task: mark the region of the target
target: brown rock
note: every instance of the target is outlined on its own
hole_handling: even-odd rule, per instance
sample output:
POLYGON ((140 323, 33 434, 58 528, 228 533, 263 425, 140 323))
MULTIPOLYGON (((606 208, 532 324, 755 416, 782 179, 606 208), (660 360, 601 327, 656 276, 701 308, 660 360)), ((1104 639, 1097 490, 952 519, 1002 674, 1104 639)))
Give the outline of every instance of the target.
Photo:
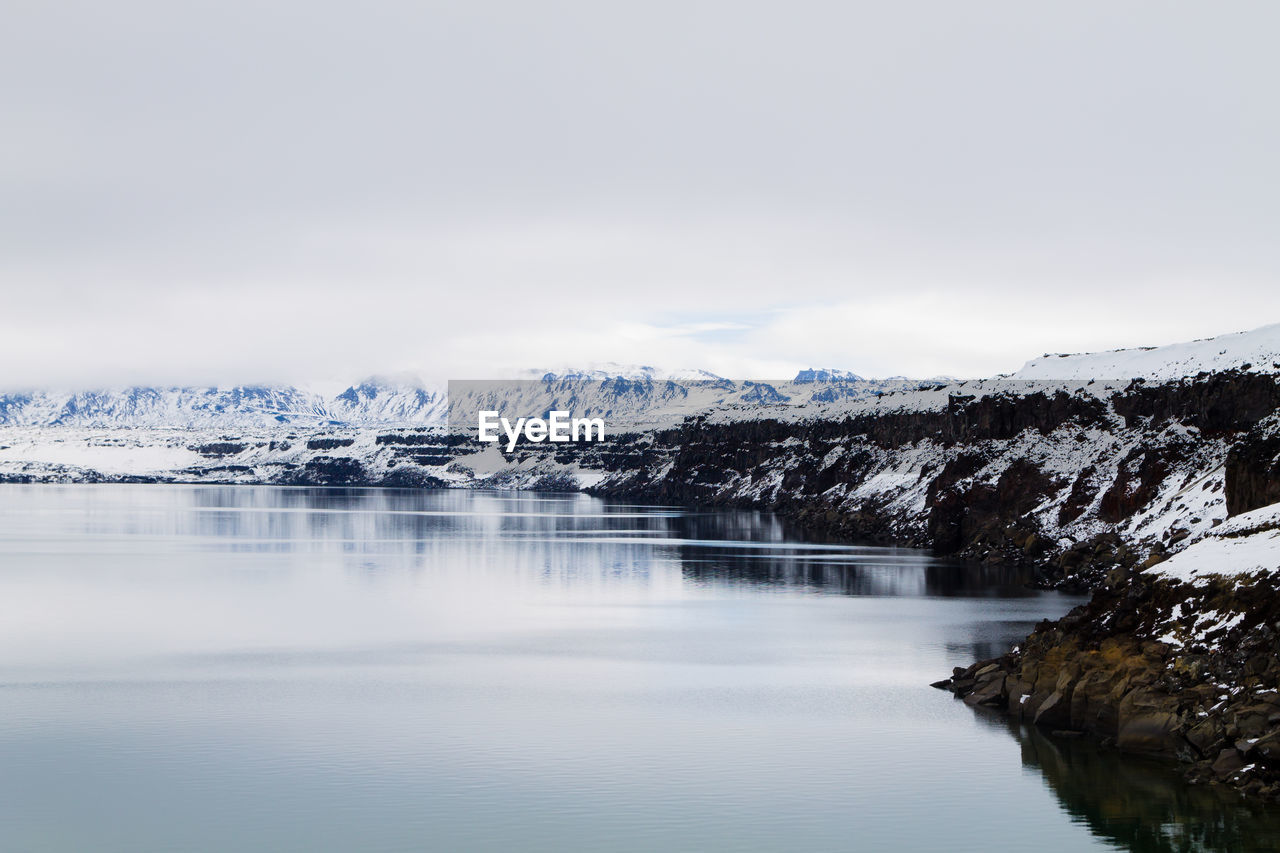
POLYGON ((1004 700, 1005 696, 1004 692, 1005 678, 1002 674, 979 683, 975 690, 964 699, 965 703, 971 706, 984 705, 1000 705, 1004 700))
POLYGON ((1034 720, 1035 724, 1052 728, 1071 728, 1070 701, 1069 693, 1065 695, 1059 691, 1055 691, 1039 704, 1035 712, 1034 720))
POLYGON ((1186 737, 1199 754, 1207 757, 1216 755, 1225 745, 1225 735, 1222 725, 1218 720, 1211 718, 1199 723, 1187 732, 1186 737))
POLYGON ((1234 724, 1240 738, 1247 739, 1259 737, 1270 729, 1268 718, 1273 712, 1272 706, 1260 704, 1245 709, 1238 713, 1234 724))
POLYGON ((1031 691, 1031 684, 1009 675, 1005 683, 1005 692, 1008 710, 1011 715, 1021 718, 1025 707, 1024 699, 1031 691))
POLYGON ((1222 749, 1212 765, 1212 772, 1219 778, 1227 778, 1241 769, 1244 765, 1244 760, 1238 751, 1233 748, 1222 749))
POLYGON ((1000 668, 998 664, 994 663, 991 663, 977 670, 973 675, 974 678, 978 680, 982 680, 984 676, 998 672, 1000 668))
POLYGON ((1112 696, 1113 684, 1111 674, 1101 669, 1094 669, 1086 673, 1073 688, 1070 705, 1070 716, 1073 728, 1112 736, 1117 733, 1118 719, 1116 703, 1112 696))
POLYGON ((1117 746, 1123 750, 1148 753, 1173 754, 1181 744, 1182 739, 1178 733, 1179 721, 1176 714, 1166 711, 1135 714, 1128 716, 1120 726, 1117 737, 1117 746))
POLYGON ((1262 760, 1271 765, 1280 766, 1280 731, 1273 731, 1259 739, 1253 746, 1253 750, 1262 760))

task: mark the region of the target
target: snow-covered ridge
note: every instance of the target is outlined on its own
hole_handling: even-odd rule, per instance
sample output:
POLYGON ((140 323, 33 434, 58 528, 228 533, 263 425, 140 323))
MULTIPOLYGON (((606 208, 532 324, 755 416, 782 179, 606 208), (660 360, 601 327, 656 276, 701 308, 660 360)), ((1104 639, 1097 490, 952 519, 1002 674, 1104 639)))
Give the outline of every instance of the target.
POLYGON ((1263 572, 1280 572, 1280 504, 1273 504, 1229 519, 1183 550, 1151 569, 1149 573, 1162 578, 1190 583, 1203 581, 1211 576, 1234 576, 1263 572))
POLYGON ((867 379, 847 370, 808 367, 789 380, 767 381, 731 380, 701 369, 669 370, 646 365, 600 364, 554 370, 529 370, 518 380, 474 383, 464 400, 449 400, 445 384, 430 385, 413 376, 370 378, 339 391, 281 385, 218 387, 135 387, 69 392, 44 390, 0 395, 0 426, 37 427, 258 430, 285 427, 328 428, 444 426, 451 410, 485 408, 519 416, 538 415, 555 408, 567 408, 582 416, 607 416, 615 428, 632 429, 671 425, 692 414, 732 419, 765 415, 776 418, 839 417, 859 407, 879 411, 896 406, 921 409, 932 390, 936 405, 944 405, 952 393, 981 395, 997 390, 1024 393, 1029 385, 1059 383, 1065 393, 1101 393, 1092 383, 1123 383, 1138 377, 1160 380, 1233 369, 1280 374, 1280 325, 1169 346, 1035 358, 1011 376, 965 382, 950 380, 867 379))
POLYGON ((825 368, 815 369, 811 368, 799 371, 793 381, 797 384, 830 382, 865 381, 864 377, 847 370, 825 368))
POLYGON ((1273 324, 1249 331, 1222 335, 1205 339, 1168 345, 1079 354, 1049 354, 1029 361, 1011 378, 1044 380, 1137 379, 1164 380, 1234 369, 1268 373, 1280 373, 1280 324, 1273 324))
POLYGON ((645 365, 622 364, 614 362, 604 362, 582 366, 566 366, 550 369, 531 369, 521 372, 519 379, 595 381, 599 382, 620 379, 635 381, 716 382, 725 381, 725 378, 706 370, 696 369, 668 369, 645 365))
POLYGON ((447 407, 443 388, 432 388, 414 380, 368 380, 351 386, 334 396, 293 386, 175 387, 152 387, 142 386, 74 392, 40 391, 0 395, 0 425, 29 427, 150 428, 252 430, 295 425, 307 427, 345 426, 428 425, 442 422, 447 407))
MULTIPOLYGON (((75 392, 40 391, 0 395, 0 426, 99 429, 207 429, 237 432, 297 427, 315 429, 335 428, 444 426, 450 414, 487 409, 514 416, 540 416, 553 409, 569 409, 579 416, 608 418, 611 430, 673 425, 688 416, 723 407, 756 412, 767 406, 789 406, 857 399, 902 388, 902 382, 864 380, 851 373, 829 371, 822 381, 733 381, 702 370, 666 371, 644 366, 609 365, 561 372, 532 371, 525 380, 484 380, 431 386, 414 377, 370 378, 335 393, 293 386, 177 387, 135 387, 75 392)), ((475 424, 474 414, 464 420, 475 424)))

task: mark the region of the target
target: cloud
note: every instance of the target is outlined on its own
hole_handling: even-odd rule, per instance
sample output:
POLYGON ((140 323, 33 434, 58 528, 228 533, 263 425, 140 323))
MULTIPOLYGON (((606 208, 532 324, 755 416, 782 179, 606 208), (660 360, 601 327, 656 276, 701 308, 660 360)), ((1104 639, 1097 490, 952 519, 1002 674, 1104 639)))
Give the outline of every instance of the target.
POLYGON ((1280 319, 1277 184, 1280 122, 1271 90, 1280 62, 1269 44, 1280 10, 1015 2, 878 4, 651 3, 635 7, 574 2, 462 4, 288 2, 181 4, 129 0, 116 4, 16 4, 0 34, 0 301, 0 385, 303 380, 412 369, 433 376, 485 375, 531 364, 613 360, 703 367, 732 375, 770 375, 820 363, 870 373, 979 373, 1011 369, 1041 351, 1158 343, 1251 327, 1280 319))

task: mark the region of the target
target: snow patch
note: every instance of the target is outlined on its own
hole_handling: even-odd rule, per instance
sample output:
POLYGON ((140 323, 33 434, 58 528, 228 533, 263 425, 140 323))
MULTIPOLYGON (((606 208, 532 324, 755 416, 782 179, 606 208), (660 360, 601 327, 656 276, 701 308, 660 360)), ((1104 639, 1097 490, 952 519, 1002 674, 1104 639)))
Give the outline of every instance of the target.
POLYGON ((1184 343, 1081 354, 1049 354, 1029 361, 1011 377, 1018 379, 1128 379, 1139 378, 1164 380, 1196 375, 1201 372, 1215 372, 1237 369, 1268 373, 1280 373, 1280 324, 1273 324, 1250 331, 1228 334, 1184 343))

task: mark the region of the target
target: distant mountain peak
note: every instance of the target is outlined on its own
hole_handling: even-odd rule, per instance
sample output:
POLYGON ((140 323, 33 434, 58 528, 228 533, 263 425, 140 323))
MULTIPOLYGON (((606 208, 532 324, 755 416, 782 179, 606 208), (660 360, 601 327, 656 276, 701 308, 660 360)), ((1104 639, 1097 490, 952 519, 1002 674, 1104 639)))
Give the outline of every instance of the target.
POLYGON ((847 370, 827 368, 810 368, 799 371, 793 381, 798 384, 813 383, 842 382, 855 382, 866 381, 865 377, 847 370))
POLYGON ((591 363, 584 366, 570 366, 551 369, 529 370, 526 375, 530 378, 546 380, 586 380, 603 381, 613 379, 686 382, 690 381, 723 382, 724 378, 708 371, 699 369, 675 369, 661 368, 649 365, 622 364, 614 362, 591 363))
POLYGON ((369 379, 332 396, 290 385, 243 385, 227 387, 134 386, 74 392, 42 391, 7 395, 0 392, 0 426, 69 426, 85 428, 242 429, 274 428, 283 424, 355 426, 412 426, 442 423, 447 406, 443 390, 387 384, 369 379))

